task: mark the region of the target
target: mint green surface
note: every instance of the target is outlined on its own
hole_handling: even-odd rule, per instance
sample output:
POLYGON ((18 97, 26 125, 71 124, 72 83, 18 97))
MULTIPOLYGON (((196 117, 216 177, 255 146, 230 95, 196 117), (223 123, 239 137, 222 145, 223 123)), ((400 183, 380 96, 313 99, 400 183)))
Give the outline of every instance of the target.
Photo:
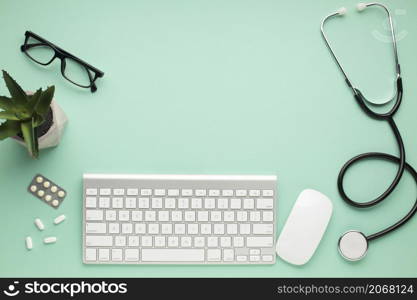
MULTIPOLYGON (((347 16, 327 23, 328 34, 352 81, 369 97, 388 97, 392 92, 394 73, 391 45, 383 41, 389 37, 383 12, 377 8, 358 14, 354 7, 358 0, 309 1, 243 0, 113 1, 32 1, 0 0, 0 25, 1 29, 0 68, 7 70, 27 91, 54 84, 56 88, 56 99, 68 115, 70 120, 62 141, 57 148, 41 152, 39 161, 31 160, 23 148, 11 139, 0 143, 0 276, 163 277, 302 277, 417 276, 417 217, 394 233, 371 243, 367 258, 352 264, 339 257, 336 246, 340 234, 352 228, 371 234, 392 224, 408 212, 416 197, 416 187, 409 174, 405 174, 396 191, 382 204, 367 210, 357 210, 345 204, 338 195, 336 179, 340 167, 354 155, 369 151, 398 152, 388 124, 367 118, 354 101, 320 36, 319 26, 323 17, 344 5, 350 10, 347 16), (82 176, 84 172, 122 173, 235 174, 276 174, 278 178, 278 227, 280 231, 298 194, 305 188, 315 188, 333 199, 334 213, 327 231, 316 253, 308 264, 297 268, 279 259, 271 266, 127 266, 83 265, 81 257, 82 211, 82 176), (60 75, 58 60, 46 68, 36 65, 20 52, 25 30, 31 30, 105 71, 105 77, 97 81, 98 91, 94 94, 67 83, 60 75), (69 195, 57 212, 26 192, 26 188, 34 174, 40 172, 67 189, 69 195), (34 238, 34 250, 27 252, 23 240, 27 234, 34 238), (36 216, 44 221, 47 230, 39 232, 32 223, 36 216), (42 245, 41 238, 56 235, 59 241, 53 245, 42 245), (51 223, 58 214, 65 214, 68 220, 57 226, 51 223)), ((398 44, 405 91, 402 107, 395 118, 404 138, 408 162, 417 167, 416 113, 417 109, 417 1, 408 0, 386 1, 392 11, 400 40, 398 44)), ((353 168, 346 178, 347 191, 356 199, 366 200, 381 193, 392 180, 397 167, 389 163, 372 161, 353 168)), ((1 82, 0 95, 8 94, 1 82)))

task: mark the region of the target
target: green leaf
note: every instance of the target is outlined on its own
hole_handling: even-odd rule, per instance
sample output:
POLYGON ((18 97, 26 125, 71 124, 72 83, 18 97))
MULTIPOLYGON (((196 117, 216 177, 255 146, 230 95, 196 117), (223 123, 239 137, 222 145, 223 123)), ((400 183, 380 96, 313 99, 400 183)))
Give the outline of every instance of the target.
POLYGON ((4 96, 0 96, 0 109, 6 110, 10 110, 9 111, 13 109, 13 103, 10 98, 4 96))
POLYGON ((21 122, 21 129, 25 143, 26 143, 29 154, 34 158, 37 158, 39 153, 38 145, 38 141, 36 135, 35 129, 33 125, 33 121, 31 118, 31 120, 23 122, 21 122))
POLYGON ((6 121, 0 125, 0 140, 3 140, 7 138, 12 137, 17 135, 21 129, 20 124, 20 122, 16 121, 6 121))
POLYGON ((19 119, 14 112, 6 111, 1 111, 0 114, 0 119, 2 119, 18 121, 19 119))
POLYGON ((27 105, 29 109, 30 113, 33 113, 37 104, 38 104, 40 97, 42 93, 42 89, 38 89, 33 95, 29 95, 27 96, 28 100, 28 105, 27 105))
POLYGON ((35 112, 33 115, 33 124, 35 128, 41 125, 44 121, 44 117, 43 117, 35 112))
POLYGON ((3 70, 3 74, 4 80, 9 91, 12 99, 13 100, 19 105, 24 107, 27 103, 27 96, 25 92, 23 90, 16 82, 7 72, 3 70))
POLYGON ((44 118, 47 114, 49 110, 54 94, 55 89, 54 86, 50 86, 52 87, 48 87, 45 91, 43 91, 37 104, 35 107, 35 111, 44 118))

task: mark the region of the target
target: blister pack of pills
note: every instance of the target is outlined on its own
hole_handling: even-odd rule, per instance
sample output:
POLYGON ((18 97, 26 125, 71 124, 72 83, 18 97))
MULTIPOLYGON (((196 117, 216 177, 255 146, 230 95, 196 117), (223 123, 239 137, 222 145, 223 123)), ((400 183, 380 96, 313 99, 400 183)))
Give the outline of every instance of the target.
POLYGON ((28 192, 52 207, 56 209, 60 206, 67 194, 65 190, 47 178, 40 174, 37 174, 32 180, 28 187, 28 192))

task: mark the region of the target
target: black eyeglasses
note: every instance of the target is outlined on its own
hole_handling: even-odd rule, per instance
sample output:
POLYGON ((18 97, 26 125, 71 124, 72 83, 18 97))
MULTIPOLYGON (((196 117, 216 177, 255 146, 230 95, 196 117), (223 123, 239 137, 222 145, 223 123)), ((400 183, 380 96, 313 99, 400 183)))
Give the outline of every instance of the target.
POLYGON ((37 63, 45 66, 50 64, 55 58, 59 58, 61 61, 61 72, 64 78, 65 78, 72 83, 80 87, 86 88, 90 88, 92 93, 98 90, 95 83, 96 79, 104 76, 104 72, 103 72, 78 58, 71 54, 34 33, 30 31, 25 31, 25 43, 21 47, 21 51, 25 53, 28 57, 37 63))

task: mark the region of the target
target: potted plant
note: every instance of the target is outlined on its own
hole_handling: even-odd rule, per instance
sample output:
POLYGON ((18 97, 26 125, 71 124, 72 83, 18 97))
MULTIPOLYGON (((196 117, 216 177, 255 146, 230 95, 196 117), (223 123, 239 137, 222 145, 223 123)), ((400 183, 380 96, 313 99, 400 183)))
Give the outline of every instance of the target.
POLYGON ((64 128, 67 121, 66 115, 53 99, 55 89, 54 86, 48 87, 45 91, 38 89, 35 93, 25 92, 7 72, 3 70, 3 77, 11 97, 0 96, 0 119, 6 120, 0 126, 0 140, 12 137, 21 144, 26 146, 30 155, 34 158, 37 158, 39 154, 39 149, 50 147, 58 145, 64 128))

